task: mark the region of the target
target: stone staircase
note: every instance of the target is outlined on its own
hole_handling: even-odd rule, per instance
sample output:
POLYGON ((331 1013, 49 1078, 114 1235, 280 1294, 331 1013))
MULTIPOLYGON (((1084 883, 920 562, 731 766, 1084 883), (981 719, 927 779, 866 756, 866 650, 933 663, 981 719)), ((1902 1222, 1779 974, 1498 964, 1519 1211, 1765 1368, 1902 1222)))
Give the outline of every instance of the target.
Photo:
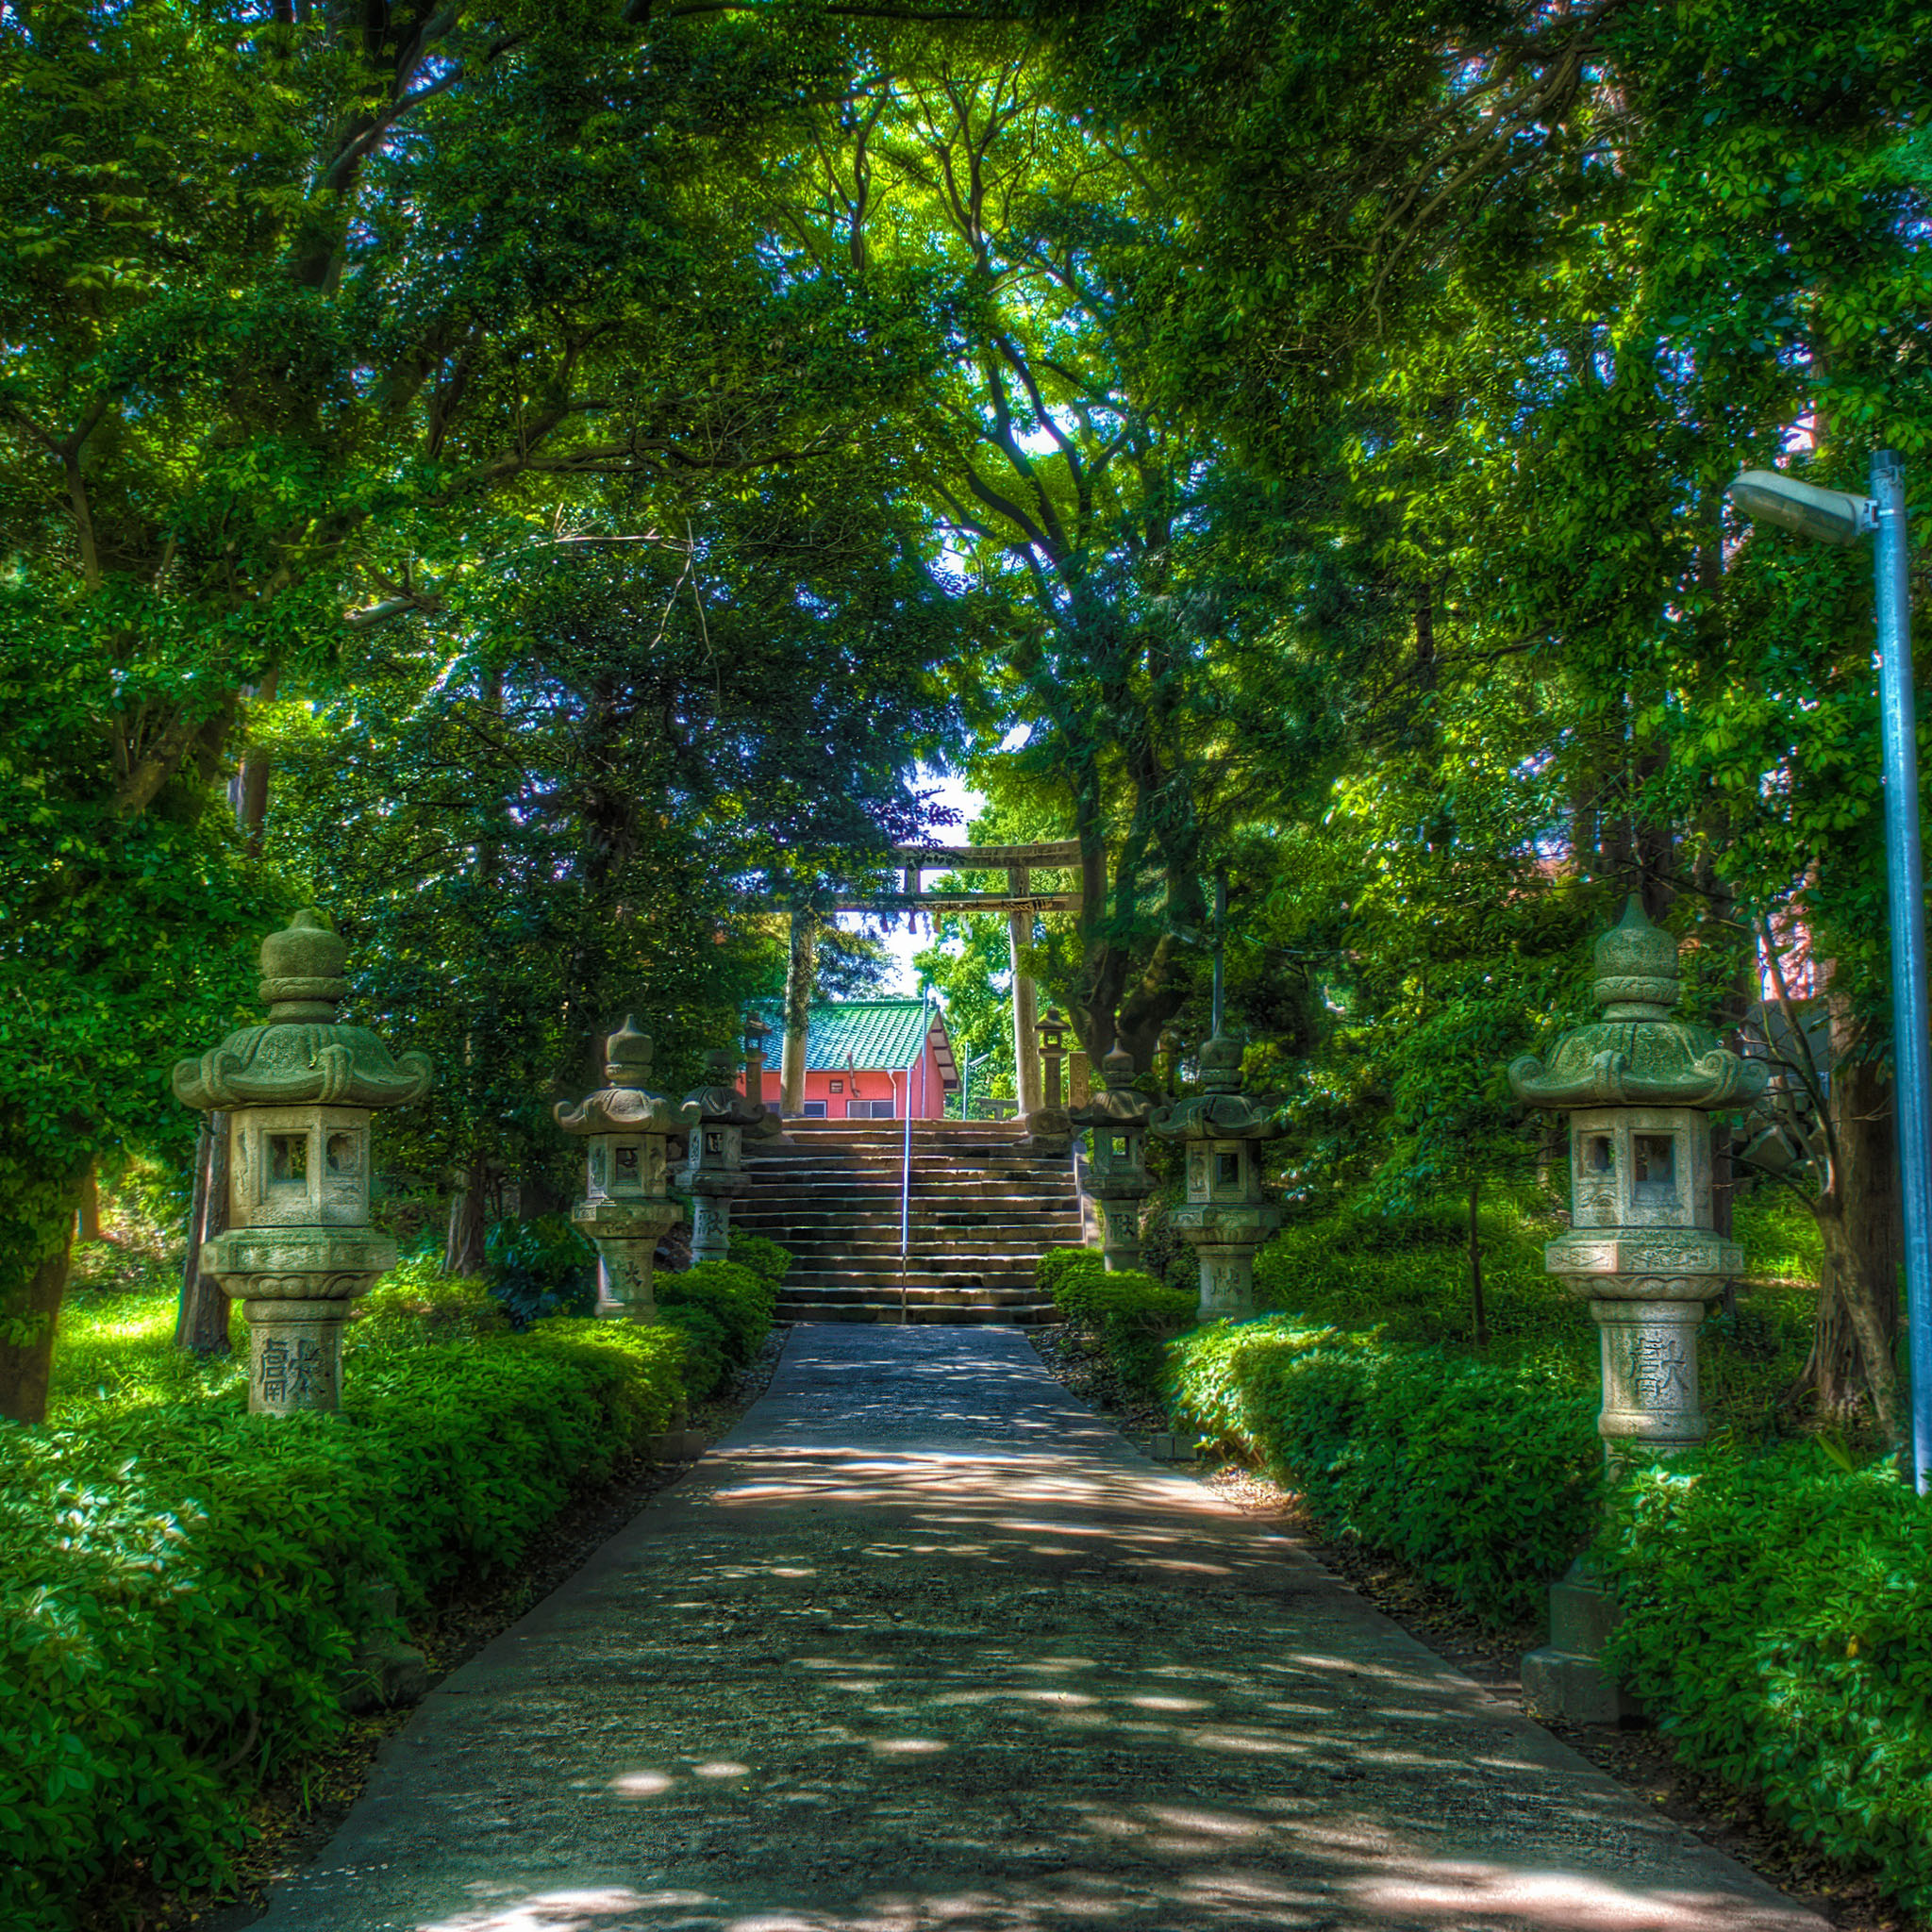
POLYGON ((777 1307, 779 1320, 1035 1324, 1060 1319, 1033 1288, 1033 1267, 1046 1248, 1082 1242, 1081 1210, 1070 1158, 1042 1159, 1022 1149, 1026 1128, 1019 1122, 913 1122, 908 1249, 901 1274, 900 1208, 905 1122, 792 1121, 786 1124, 791 1147, 751 1146, 745 1153, 754 1186, 734 1208, 733 1226, 778 1241, 796 1257, 777 1307))

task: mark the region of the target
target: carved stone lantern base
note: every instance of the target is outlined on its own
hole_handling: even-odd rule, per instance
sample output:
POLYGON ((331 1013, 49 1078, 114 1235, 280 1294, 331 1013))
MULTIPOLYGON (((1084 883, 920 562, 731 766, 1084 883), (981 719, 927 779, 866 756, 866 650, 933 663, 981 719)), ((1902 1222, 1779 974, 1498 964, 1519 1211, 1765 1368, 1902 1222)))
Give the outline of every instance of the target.
POLYGON ((1281 1209, 1271 1203, 1210 1204, 1191 1203, 1175 1208, 1170 1218, 1176 1236, 1197 1252, 1199 1267, 1199 1315, 1203 1321, 1218 1318, 1243 1319, 1255 1313, 1254 1267, 1256 1251, 1280 1224, 1281 1209))
POLYGON ((355 1300, 367 1292, 380 1275, 396 1263, 395 1244, 385 1237, 358 1229, 251 1228, 231 1231, 202 1246, 201 1265, 241 1307, 250 1333, 249 1411, 279 1415, 339 1409, 341 1382, 341 1338, 355 1300))
POLYGON ((1038 1108, 1024 1116, 1028 1135, 1023 1145, 1026 1151, 1046 1158, 1068 1157, 1072 1151, 1073 1124, 1064 1108, 1055 1106, 1038 1108))
POLYGON ((1579 1557, 1560 1582, 1550 1586, 1550 1641, 1523 1657, 1521 1674, 1525 1708, 1534 1717, 1578 1724, 1607 1724, 1642 1714, 1641 1709, 1604 1669, 1602 1659, 1619 1611, 1613 1598, 1590 1574, 1579 1557))
POLYGON ((691 1184, 692 1224, 691 1247, 692 1263, 727 1260, 732 1209, 735 1199, 752 1189, 753 1176, 739 1174, 703 1174, 691 1184))
POLYGON ((675 1202, 664 1199, 634 1203, 581 1202, 573 1208, 573 1221, 596 1245, 599 1257, 597 1299, 594 1313, 600 1319, 626 1320, 648 1324, 656 1316, 653 1277, 656 1250, 664 1233, 681 1218, 682 1210, 675 1202))
POLYGON ((1141 1216, 1143 1204, 1153 1187, 1152 1180, 1090 1180, 1086 1191, 1100 1211, 1104 1265, 1108 1272, 1138 1271, 1142 1267, 1141 1216))

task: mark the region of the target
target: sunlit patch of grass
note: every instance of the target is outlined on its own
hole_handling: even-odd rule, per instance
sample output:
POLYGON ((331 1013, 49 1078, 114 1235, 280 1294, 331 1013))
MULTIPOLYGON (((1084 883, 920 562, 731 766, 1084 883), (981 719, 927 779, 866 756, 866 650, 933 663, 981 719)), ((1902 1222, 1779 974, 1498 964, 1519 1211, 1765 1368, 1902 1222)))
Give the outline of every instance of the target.
POLYGON ((48 1421, 56 1426, 84 1422, 89 1411, 106 1403, 119 1409, 148 1407, 219 1391, 231 1380, 239 1391, 242 1377, 234 1356, 202 1359, 177 1352, 174 1344, 178 1298, 174 1287, 158 1285, 128 1292, 82 1291, 70 1297, 60 1315, 52 1367, 48 1421))

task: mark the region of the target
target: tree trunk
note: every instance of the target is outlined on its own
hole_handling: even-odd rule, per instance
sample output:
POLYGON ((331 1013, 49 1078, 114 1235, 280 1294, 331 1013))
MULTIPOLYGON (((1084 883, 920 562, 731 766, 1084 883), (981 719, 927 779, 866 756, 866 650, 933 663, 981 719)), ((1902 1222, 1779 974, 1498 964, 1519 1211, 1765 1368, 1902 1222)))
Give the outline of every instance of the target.
MULTIPOLYGON (((271 762, 265 751, 251 744, 244 753, 237 788, 236 808, 238 822, 244 833, 248 857, 258 859, 262 855, 270 791, 271 762)), ((278 666, 271 664, 256 691, 249 694, 258 704, 267 704, 275 699, 278 682, 278 666)))
POLYGON ((8 1218, 25 1237, 13 1282, 0 1300, 0 1417, 28 1424, 44 1421, 58 1318, 68 1280, 86 1165, 25 1185, 8 1204, 8 1218))
POLYGON ((485 1207, 486 1174, 483 1161, 477 1158, 467 1166, 451 1200, 443 1269, 452 1276, 466 1276, 480 1274, 485 1266, 485 1207))
POLYGON ((122 1245, 115 1237, 105 1232, 101 1222, 97 1163, 90 1163, 81 1183, 76 1239, 79 1242, 105 1241, 111 1245, 122 1245))
POLYGON ((230 1352, 229 1326, 230 1306, 214 1278, 202 1273, 199 1262, 201 1244, 223 1229, 212 1226, 215 1188, 219 1183, 224 1209, 226 1203, 225 1115, 206 1116, 197 1142, 195 1191, 189 1222, 175 1342, 178 1349, 204 1357, 230 1352), (224 1123, 223 1156, 218 1161, 214 1124, 218 1119, 224 1123))
POLYGON ((1468 1241, 1472 1285, 1472 1306, 1474 1345, 1485 1350, 1490 1341, 1482 1272, 1478 1210, 1480 1183, 1478 1179, 1471 1182, 1468 1199, 1468 1241))
POLYGON ((1870 1395, 1879 1428, 1889 1441, 1899 1440, 1902 1407, 1894 1349, 1899 1324, 1899 1273, 1903 1258, 1903 1229, 1892 1118, 1892 1085, 1881 1065, 1863 1052, 1853 1031, 1835 1017, 1829 1104, 1839 1154, 1833 1189, 1816 1207, 1824 1253, 1812 1356, 1806 1372, 1823 1411, 1842 1417, 1856 1407, 1861 1394, 1870 1395))
POLYGON ((785 990, 781 1058, 781 1112, 785 1118, 797 1118, 803 1110, 806 1078, 806 1056, 808 1012, 815 982, 817 923, 811 912, 800 908, 791 915, 788 967, 785 990))

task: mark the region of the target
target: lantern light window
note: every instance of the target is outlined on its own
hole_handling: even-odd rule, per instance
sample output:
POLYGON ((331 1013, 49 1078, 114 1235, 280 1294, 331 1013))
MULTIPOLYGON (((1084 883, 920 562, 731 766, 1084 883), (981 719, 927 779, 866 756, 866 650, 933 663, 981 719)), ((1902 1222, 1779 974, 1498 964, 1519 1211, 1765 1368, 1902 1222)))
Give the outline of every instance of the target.
POLYGON ((273 1183, 301 1186, 306 1185, 308 1165, 308 1136, 304 1134, 277 1134, 269 1137, 271 1179, 273 1183))
POLYGON ((1634 1138, 1635 1178, 1639 1187, 1675 1192, 1674 1157, 1675 1137, 1641 1135, 1634 1138))

